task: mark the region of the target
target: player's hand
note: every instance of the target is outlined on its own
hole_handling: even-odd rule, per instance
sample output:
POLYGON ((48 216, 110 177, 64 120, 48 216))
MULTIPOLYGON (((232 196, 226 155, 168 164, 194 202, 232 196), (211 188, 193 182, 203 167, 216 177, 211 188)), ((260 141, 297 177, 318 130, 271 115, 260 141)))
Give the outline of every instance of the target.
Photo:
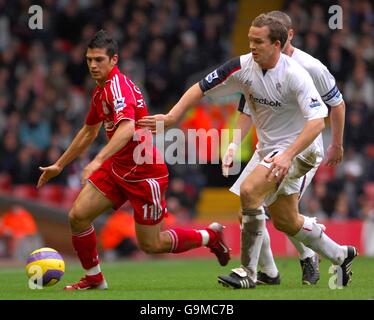
POLYGON ((343 146, 335 145, 331 144, 327 149, 327 154, 326 165, 329 166, 333 166, 338 164, 342 161, 344 152, 344 150, 343 146))
POLYGON ((222 159, 222 173, 224 177, 228 177, 229 168, 232 166, 233 160, 238 147, 238 145, 234 143, 230 143, 230 144, 227 149, 225 154, 222 159))
POLYGON ((93 173, 103 164, 101 162, 95 159, 94 159, 83 169, 81 178, 81 182, 82 186, 84 186, 91 175, 93 173))
POLYGON ((275 178, 276 182, 279 183, 282 181, 287 174, 289 169, 291 165, 292 159, 286 152, 285 152, 277 156, 275 156, 271 158, 265 158, 264 161, 268 163, 272 163, 272 164, 268 173, 266 176, 267 180, 270 182, 275 178))
POLYGON ((137 123, 140 127, 146 128, 151 130, 153 134, 154 133, 158 133, 156 131, 156 122, 162 122, 164 127, 164 129, 169 127, 173 125, 176 121, 174 120, 170 114, 158 114, 150 116, 146 116, 139 120, 137 123))
POLYGON ((43 172, 42 173, 39 179, 37 184, 37 188, 39 188, 43 186, 45 184, 51 179, 56 176, 60 174, 63 168, 55 164, 47 167, 39 167, 39 170, 43 172))

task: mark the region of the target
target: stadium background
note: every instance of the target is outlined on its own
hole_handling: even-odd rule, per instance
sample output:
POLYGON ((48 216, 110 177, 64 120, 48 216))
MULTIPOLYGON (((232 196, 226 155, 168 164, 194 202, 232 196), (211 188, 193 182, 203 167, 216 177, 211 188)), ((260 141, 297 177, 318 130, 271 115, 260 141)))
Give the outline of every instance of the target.
MULTIPOLYGON (((63 1, 0 1, 0 266, 11 259, 22 261, 27 254, 37 247, 44 245, 54 247, 66 256, 73 255, 67 219, 68 209, 79 191, 80 170, 106 141, 102 134, 89 151, 71 165, 57 178, 40 190, 34 189, 39 175, 38 166, 53 163, 69 144, 76 131, 82 124, 89 105, 90 92, 94 85, 88 74, 85 61, 85 44, 98 29, 105 28, 120 44, 120 69, 139 85, 146 97, 151 114, 168 111, 188 86, 228 59, 248 51, 247 31, 251 20, 261 12, 278 9, 287 11, 293 19, 296 35, 294 45, 321 60, 334 75, 347 105, 344 143, 345 155, 343 162, 336 168, 329 168, 322 165, 301 204, 304 214, 317 217, 328 225, 327 232, 339 242, 349 242, 359 247, 361 254, 374 255, 374 64, 374 7, 371 1, 294 1, 196 0, 177 1, 171 0, 63 1), (329 5, 338 4, 343 8, 343 30, 328 29, 329 5), (43 30, 32 30, 28 28, 29 6, 39 4, 43 10, 43 30)), ((227 225, 227 237, 235 255, 239 252, 239 231, 236 220, 240 200, 227 190, 237 177, 222 178, 219 165, 169 165, 171 176, 168 197, 168 208, 172 214, 166 223, 182 225, 195 225, 214 220, 224 221, 227 225)), ((109 212, 95 221, 105 259, 113 259, 124 256, 136 259, 141 256, 134 246, 130 207, 125 207, 118 213, 109 212)), ((186 116, 180 124, 180 128, 230 128, 234 120, 237 101, 233 98, 218 102, 204 101, 186 116)), ((276 255, 295 255, 295 251, 284 236, 275 230, 269 221, 273 249, 276 255)), ((243 144, 241 161, 246 164, 256 143, 253 131, 243 144)), ((331 138, 328 125, 324 135, 326 148, 331 138)), ((184 255, 204 255, 207 250, 201 249, 184 255)))

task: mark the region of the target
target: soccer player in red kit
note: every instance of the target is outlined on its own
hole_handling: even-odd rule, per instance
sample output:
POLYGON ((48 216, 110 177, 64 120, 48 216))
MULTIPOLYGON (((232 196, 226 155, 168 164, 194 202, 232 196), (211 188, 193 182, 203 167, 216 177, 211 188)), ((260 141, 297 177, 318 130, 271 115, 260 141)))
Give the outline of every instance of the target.
MULTIPOLYGON (((109 141, 96 156, 82 171, 82 189, 69 213, 69 220, 72 232, 72 242, 86 274, 79 282, 66 286, 64 290, 107 289, 108 285, 104 278, 99 264, 96 235, 92 222, 99 215, 111 208, 117 209, 128 200, 133 205, 136 233, 140 249, 150 254, 163 253, 178 253, 202 246, 207 246, 217 257, 220 264, 225 266, 230 258, 229 251, 223 240, 222 224, 214 223, 201 230, 175 228, 162 231, 162 221, 166 212, 165 195, 168 184, 168 171, 165 163, 143 163, 137 161, 136 148, 141 142, 133 138, 134 134, 142 130, 136 126, 136 121, 149 114, 140 90, 117 68, 118 56, 118 47, 115 41, 109 37, 104 30, 99 30, 89 43, 86 54, 87 63, 90 73, 97 85, 93 92, 90 109, 84 124, 62 156, 53 165, 39 168, 42 172, 37 185, 39 188, 62 171, 64 167, 84 152, 97 136, 103 123, 109 141)), ((158 151, 153 145, 148 151, 154 159, 158 151)), ((151 136, 149 129, 147 133, 151 136)))

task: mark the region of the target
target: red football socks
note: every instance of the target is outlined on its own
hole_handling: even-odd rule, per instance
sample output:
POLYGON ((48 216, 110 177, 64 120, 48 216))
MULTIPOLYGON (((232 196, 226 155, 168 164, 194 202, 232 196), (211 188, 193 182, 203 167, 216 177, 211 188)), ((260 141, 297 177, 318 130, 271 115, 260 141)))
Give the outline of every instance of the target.
POLYGON ((207 244, 208 245, 214 242, 216 238, 216 233, 208 228, 203 230, 187 229, 177 228, 166 230, 170 236, 172 241, 170 253, 179 253, 187 251, 194 248, 200 247, 204 245, 203 240, 203 236, 202 232, 207 232, 208 239, 207 244))
POLYGON ((72 239, 73 245, 77 253, 82 265, 84 269, 88 270, 98 265, 99 263, 97 248, 97 243, 96 234, 93 226, 90 226, 88 229, 77 234, 72 234, 72 239))

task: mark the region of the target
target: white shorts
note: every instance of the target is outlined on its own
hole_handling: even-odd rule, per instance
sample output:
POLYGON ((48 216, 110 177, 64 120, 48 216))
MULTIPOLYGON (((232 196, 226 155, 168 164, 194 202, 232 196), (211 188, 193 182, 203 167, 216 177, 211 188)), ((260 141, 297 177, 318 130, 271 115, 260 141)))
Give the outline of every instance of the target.
MULTIPOLYGON (((303 195, 307 187, 310 183, 316 172, 323 158, 320 154, 311 150, 313 148, 308 148, 302 153, 296 157, 295 157, 287 174, 277 189, 266 196, 262 205, 268 206, 275 202, 279 195, 289 195, 299 193, 300 197, 303 195)), ((237 180, 229 190, 240 197, 240 187, 243 182, 259 164, 264 166, 270 169, 271 163, 267 163, 261 158, 256 150, 251 159, 246 166, 237 180)), ((275 149, 264 158, 271 157, 276 151, 278 156, 280 154, 285 150, 279 150, 275 149)))

